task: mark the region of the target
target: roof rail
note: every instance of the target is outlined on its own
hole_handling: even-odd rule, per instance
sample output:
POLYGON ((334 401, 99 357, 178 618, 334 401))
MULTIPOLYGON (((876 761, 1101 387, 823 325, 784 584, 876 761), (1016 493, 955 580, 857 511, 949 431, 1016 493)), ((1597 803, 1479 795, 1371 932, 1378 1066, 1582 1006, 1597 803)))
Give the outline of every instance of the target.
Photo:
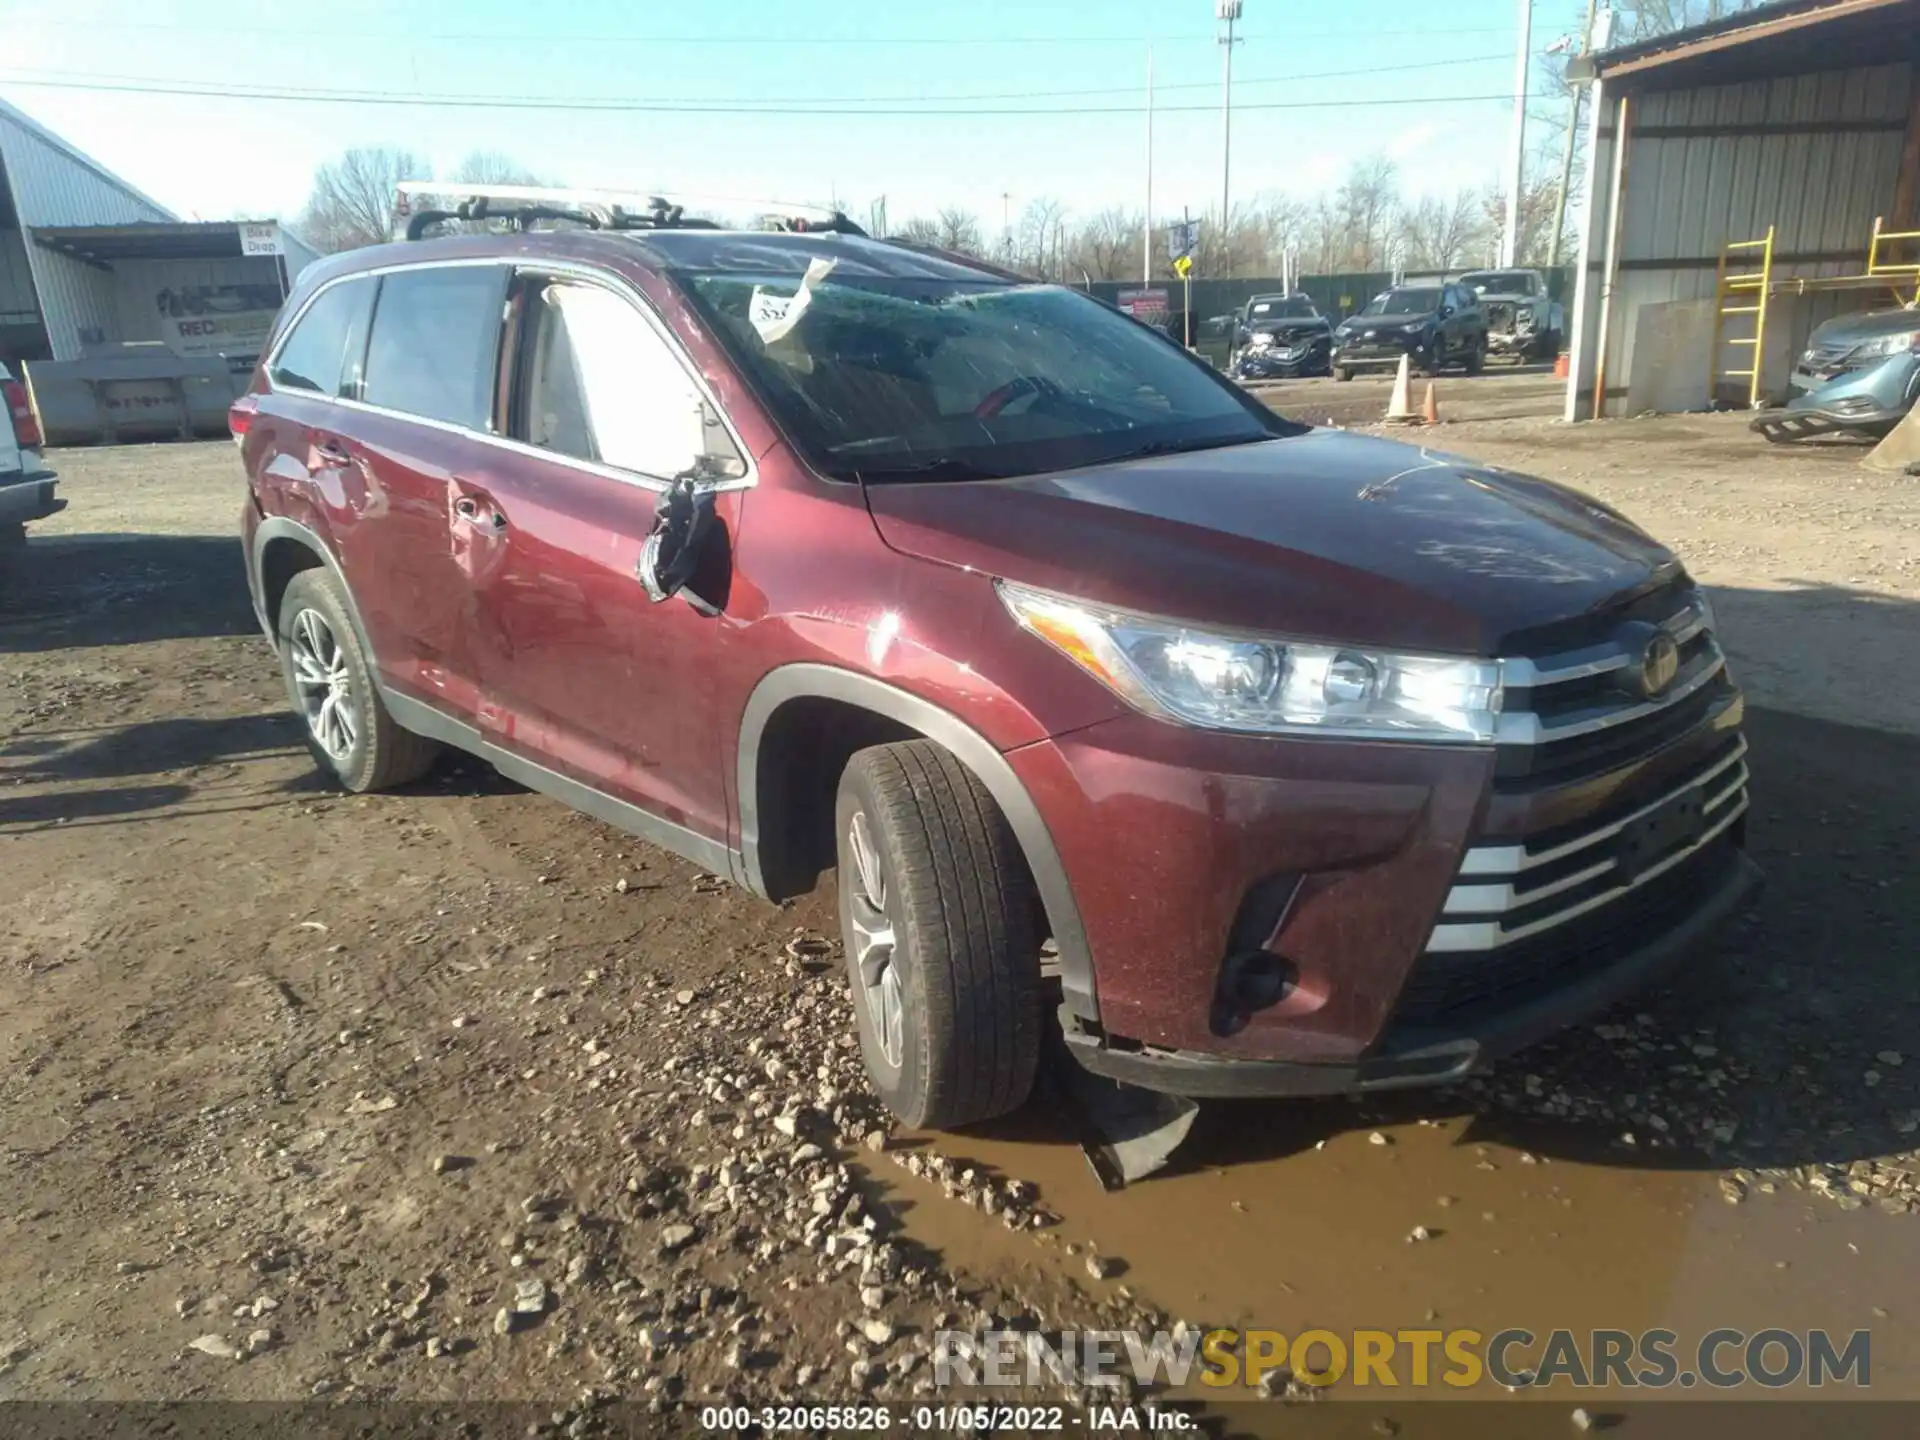
MULTIPOLYGON (((577 224, 593 230, 725 229, 716 221, 688 216, 687 207, 702 197, 671 197, 616 190, 431 181, 402 181, 397 185, 391 238, 416 241, 442 222, 502 220, 523 231, 544 220, 577 224)), ((785 202, 733 200, 720 204, 752 208, 759 213, 756 229, 798 232, 828 232, 861 236, 865 233, 841 212, 830 208, 785 202)))

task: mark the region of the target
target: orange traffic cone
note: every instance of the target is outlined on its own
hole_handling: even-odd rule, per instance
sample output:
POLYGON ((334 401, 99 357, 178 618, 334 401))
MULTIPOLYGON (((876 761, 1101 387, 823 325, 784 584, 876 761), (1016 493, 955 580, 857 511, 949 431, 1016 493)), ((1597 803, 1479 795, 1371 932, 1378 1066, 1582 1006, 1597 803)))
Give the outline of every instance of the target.
POLYGON ((1410 358, 1403 354, 1400 361, 1385 418, 1388 423, 1409 423, 1416 418, 1411 406, 1410 387, 1410 358))
POLYGON ((1561 379, 1568 378, 1570 371, 1570 356, 1566 352, 1562 352, 1556 356, 1553 372, 1554 378, 1561 379))
POLYGON ((1438 425, 1439 416, 1435 384, 1431 379, 1426 387, 1421 415, 1422 423, 1429 426, 1438 425))

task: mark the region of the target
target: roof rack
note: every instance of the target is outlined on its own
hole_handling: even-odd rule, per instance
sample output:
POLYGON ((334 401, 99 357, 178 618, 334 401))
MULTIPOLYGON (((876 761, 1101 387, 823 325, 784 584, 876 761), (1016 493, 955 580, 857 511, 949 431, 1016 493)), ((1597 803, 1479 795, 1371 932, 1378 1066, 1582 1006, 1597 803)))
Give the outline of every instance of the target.
MULTIPOLYGON (((626 191, 431 181, 404 181, 397 184, 392 233, 394 240, 421 240, 439 224, 451 221, 504 221, 512 228, 527 231, 542 221, 574 224, 597 230, 723 229, 719 222, 687 215, 687 206, 701 197, 672 198, 626 191)), ((834 233, 862 236, 866 233, 837 209, 774 201, 722 201, 729 205, 749 206, 759 212, 758 229, 800 233, 834 233)))

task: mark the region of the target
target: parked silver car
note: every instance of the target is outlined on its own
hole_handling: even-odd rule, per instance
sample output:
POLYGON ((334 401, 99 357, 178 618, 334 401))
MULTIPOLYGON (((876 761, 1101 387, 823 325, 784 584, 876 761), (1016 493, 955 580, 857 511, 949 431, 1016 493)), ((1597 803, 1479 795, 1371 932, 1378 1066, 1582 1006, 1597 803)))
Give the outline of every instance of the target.
POLYGON ((1760 413, 1751 426, 1771 441, 1781 442, 1846 431, 1869 439, 1883 436, 1902 420, 1920 397, 1920 307, 1838 316, 1815 329, 1790 378, 1788 404, 1760 413))

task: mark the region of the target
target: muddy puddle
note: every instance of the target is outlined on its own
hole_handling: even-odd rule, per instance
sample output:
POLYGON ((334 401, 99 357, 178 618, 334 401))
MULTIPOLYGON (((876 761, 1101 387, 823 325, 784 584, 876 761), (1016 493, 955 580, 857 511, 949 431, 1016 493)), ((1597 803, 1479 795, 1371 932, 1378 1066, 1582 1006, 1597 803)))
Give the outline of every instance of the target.
MULTIPOLYGON (((1571 1135, 1561 1155, 1494 1139, 1487 1120, 1441 1094, 1379 1102, 1220 1103, 1207 1106, 1170 1170, 1118 1193, 1103 1191, 1074 1141, 1066 1115, 1039 1107, 990 1133, 920 1137, 943 1153, 1036 1183, 1060 1222, 1047 1242, 1010 1232, 909 1176, 899 1180, 909 1231, 972 1269, 1057 1267, 1094 1292, 1123 1285, 1173 1318, 1245 1330, 1472 1329, 1675 1331, 1684 1362, 1702 1337, 1721 1327, 1871 1333, 1871 1392, 1875 1398, 1920 1398, 1920 1367, 1914 1363, 1913 1277, 1920 1274, 1920 1224, 1866 1207, 1855 1211, 1783 1185, 1730 1204, 1713 1169, 1657 1168, 1581 1154, 1571 1135), (1086 1278, 1089 1250, 1113 1261, 1110 1280, 1086 1278)), ((1577 1392, 1560 1384, 1527 1399, 1570 1410, 1638 1398, 1617 1389, 1577 1392)), ((1477 1405, 1458 1407, 1464 1429, 1407 1429, 1399 1433, 1495 1434, 1477 1405)), ((1402 1396, 1336 1383, 1329 1395, 1377 1407, 1402 1396)), ((1422 1391, 1443 1400, 1506 1400, 1500 1388, 1486 1380, 1470 1392, 1422 1391)), ((1251 1406, 1230 1408, 1236 1430, 1279 1434, 1251 1406)), ((1797 1401, 1840 1392, 1789 1387, 1779 1393, 1797 1401)), ((1705 1386, 1662 1398, 1708 1398, 1705 1386)), ((1514 1358, 1534 1364, 1539 1355, 1520 1347, 1514 1358)), ((1746 1386, 1739 1400, 1771 1399, 1746 1386)))

